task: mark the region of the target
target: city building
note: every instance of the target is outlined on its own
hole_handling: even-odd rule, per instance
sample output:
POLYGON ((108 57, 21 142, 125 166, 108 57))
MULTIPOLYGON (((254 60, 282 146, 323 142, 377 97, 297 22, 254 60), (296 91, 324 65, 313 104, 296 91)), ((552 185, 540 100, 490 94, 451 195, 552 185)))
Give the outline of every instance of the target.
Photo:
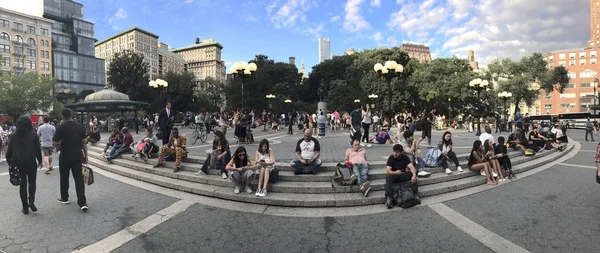
POLYGON ((226 68, 225 63, 221 58, 222 45, 213 39, 201 40, 197 37, 193 45, 172 49, 171 51, 182 56, 185 61, 187 70, 193 73, 197 82, 198 82, 210 76, 221 83, 225 83, 226 77, 226 68))
POLYGON ((548 94, 544 92, 539 93, 542 106, 541 113, 557 114, 567 112, 580 112, 589 111, 590 107, 595 104, 594 96, 594 79, 598 77, 598 72, 600 72, 600 66, 597 55, 600 50, 600 0, 590 0, 590 15, 591 19, 590 26, 590 39, 585 48, 567 49, 558 50, 544 54, 544 58, 547 62, 548 70, 558 66, 563 66, 567 69, 570 81, 562 94, 555 91, 548 94))
POLYGON ((151 81, 159 78, 159 60, 158 47, 159 43, 158 40, 159 36, 137 27, 135 27, 108 38, 95 44, 95 53, 97 58, 105 59, 106 63, 105 71, 108 79, 108 74, 110 63, 115 54, 128 50, 131 50, 136 53, 143 55, 144 59, 144 62, 148 63, 149 67, 149 77, 151 81))
POLYGON ((159 42, 158 47, 158 76, 163 77, 166 73, 170 72, 179 73, 183 73, 185 70, 185 61, 182 55, 171 52, 169 47, 166 43, 159 42))
POLYGON ((29 15, 2 8, 0 8, 0 54, 2 59, 0 61, 0 71, 12 71, 18 75, 23 75, 24 73, 35 72, 42 76, 52 76, 52 38, 50 32, 53 21, 48 19, 29 15))
POLYGON ((296 61, 295 57, 289 57, 289 64, 296 66, 294 65, 296 65, 296 61))
POLYGON ((330 42, 329 38, 325 37, 322 37, 318 39, 319 61, 319 63, 323 62, 323 61, 331 59, 330 42))
POLYGON ((406 51, 411 59, 416 59, 420 61, 421 62, 425 61, 429 61, 431 60, 431 56, 429 47, 426 46, 421 44, 403 43, 400 47, 402 50, 406 51))
POLYGON ((350 49, 345 51, 345 55, 354 55, 356 53, 354 48, 350 48, 350 49))
POLYGON ((473 70, 479 70, 478 62, 476 61, 475 60, 474 51, 472 50, 468 50, 467 53, 467 58, 470 65, 473 70))
MULTIPOLYGON (((52 48, 52 72, 54 77, 58 79, 55 90, 59 98, 63 93, 81 99, 89 94, 104 88, 106 79, 104 70, 105 66, 103 59, 99 59, 94 56, 94 24, 84 20, 84 9, 82 4, 69 0, 44 0, 44 8, 43 17, 54 21, 51 29, 52 40, 51 44, 52 48)), ((47 64, 44 68, 50 68, 47 64)), ((48 54, 46 53, 46 59, 48 59, 48 54)))
POLYGON ((301 63, 300 74, 301 72, 302 78, 303 79, 307 78, 307 76, 305 72, 305 67, 304 60, 302 60, 301 63))

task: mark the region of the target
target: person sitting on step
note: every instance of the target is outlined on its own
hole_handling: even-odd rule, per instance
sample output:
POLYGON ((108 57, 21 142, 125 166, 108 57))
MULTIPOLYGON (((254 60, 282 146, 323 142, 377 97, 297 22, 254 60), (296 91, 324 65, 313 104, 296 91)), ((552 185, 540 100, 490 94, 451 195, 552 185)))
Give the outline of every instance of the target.
POLYGON ((250 185, 254 177, 254 171, 256 168, 255 163, 248 156, 245 147, 241 146, 236 149, 236 150, 231 158, 225 168, 229 171, 229 176, 235 185, 234 193, 239 194, 242 183, 246 184, 245 185, 245 190, 249 195, 253 192, 250 187, 250 185))
POLYGON ((260 143, 258 148, 256 152, 255 159, 259 168, 258 173, 259 174, 258 187, 256 192, 256 196, 263 197, 267 196, 267 187, 269 182, 270 172, 274 169, 275 159, 274 152, 270 149, 269 145, 269 141, 267 139, 263 139, 260 143))
POLYGON ((418 188, 416 170, 408 157, 404 152, 404 147, 400 144, 395 144, 393 147, 393 153, 389 157, 386 164, 386 169, 387 177, 386 175, 385 194, 386 200, 385 204, 388 209, 392 208, 393 206, 397 204, 394 198, 394 184, 406 182, 410 182, 410 187, 415 196, 419 205, 420 201, 418 194, 418 188), (408 167, 409 171, 406 171, 408 167))
POLYGON ((505 139, 503 136, 499 136, 501 137, 498 137, 498 143, 494 148, 495 154, 497 154, 501 155, 497 160, 499 162, 504 174, 505 178, 512 179, 517 179, 517 178, 512 171, 512 164, 510 159, 508 155, 507 145, 505 145, 505 139))
POLYGON ((156 145, 159 143, 158 140, 157 136, 153 134, 153 132, 152 127, 147 127, 146 130, 146 135, 133 147, 134 151, 136 151, 133 156, 136 160, 137 158, 138 153, 142 159, 142 160, 147 161, 147 160, 151 154, 157 154, 160 148, 156 145), (141 149, 138 149, 138 146, 141 146, 141 149))
POLYGON ((158 167, 163 165, 164 159, 167 154, 171 156, 175 155, 175 161, 176 167, 173 172, 175 173, 180 171, 181 167, 180 165, 183 158, 186 152, 186 139, 183 135, 179 135, 178 128, 173 128, 171 132, 171 136, 168 144, 162 147, 159 152, 157 164, 153 167, 158 167))
POLYGON ((294 173, 295 175, 302 174, 314 174, 316 170, 320 167, 322 162, 319 158, 320 154, 320 146, 319 142, 316 138, 312 137, 312 129, 304 129, 304 137, 297 142, 295 152, 296 160, 291 161, 290 165, 295 169, 294 173))
POLYGON ((352 164, 353 174, 356 176, 360 191, 361 191, 366 198, 370 192, 371 192, 372 188, 368 179, 368 171, 369 169, 366 154, 366 150, 360 146, 360 139, 353 139, 351 142, 351 148, 347 149, 345 153, 345 157, 344 161, 352 164))
POLYGON ((450 174, 453 172, 449 169, 448 162, 449 160, 453 162, 455 164, 457 171, 462 172, 463 172, 463 170, 460 165, 458 159, 456 155, 452 150, 452 144, 453 146, 452 138, 451 140, 452 135, 450 131, 446 131, 443 135, 442 140, 440 160, 440 163, 445 170, 446 174, 450 174))
POLYGON ((472 149, 470 153, 468 165, 469 170, 476 171, 482 171, 481 175, 486 177, 488 185, 493 185, 498 184, 492 174, 492 170, 487 158, 483 154, 482 149, 484 144, 479 140, 474 141, 472 149))
POLYGON ((119 145, 114 145, 112 150, 110 152, 109 156, 104 157, 106 158, 106 159, 109 163, 114 159, 119 157, 123 154, 127 153, 131 151, 131 147, 130 146, 133 142, 133 138, 127 127, 123 127, 122 131, 121 131, 123 136, 122 143, 119 145))
POLYGON ((414 131, 410 130, 406 130, 403 134, 403 140, 398 144, 402 145, 404 153, 410 160, 411 162, 418 170, 417 177, 428 177, 432 174, 425 170, 425 163, 422 159, 418 157, 418 151, 417 143, 414 138, 414 131))
POLYGON ((122 133, 120 132, 118 128, 113 128, 110 136, 102 153, 103 156, 107 155, 107 152, 108 148, 112 147, 114 149, 118 149, 122 143, 123 137, 122 133))

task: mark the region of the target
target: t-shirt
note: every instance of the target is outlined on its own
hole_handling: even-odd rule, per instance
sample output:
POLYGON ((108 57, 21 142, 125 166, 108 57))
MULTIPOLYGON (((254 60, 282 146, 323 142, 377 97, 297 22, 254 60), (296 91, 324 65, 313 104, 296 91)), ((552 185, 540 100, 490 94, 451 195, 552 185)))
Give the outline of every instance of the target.
POLYGON ((391 168, 391 170, 394 171, 400 170, 404 172, 405 172, 408 164, 410 164, 410 160, 406 155, 402 154, 397 158, 394 157, 394 155, 390 155, 387 161, 386 166, 392 167, 391 168))
POLYGON ((375 138, 378 143, 381 144, 386 144, 384 143, 388 142, 386 141, 391 139, 387 131, 379 131, 375 138))
POLYGON ((354 127, 360 127, 361 125, 362 118, 362 114, 356 110, 353 110, 350 115, 353 128, 354 127))
POLYGON ((86 136, 84 127, 80 124, 74 121, 70 120, 66 120, 58 126, 55 134, 52 139, 55 142, 60 142, 60 154, 59 159, 75 160, 79 160, 83 158, 83 140, 86 136))
POLYGON ((490 140, 490 142, 495 143, 494 140, 493 136, 490 134, 486 132, 483 132, 479 137, 481 142, 482 142, 483 145, 485 141, 486 140, 490 140))
POLYGON ((531 131, 529 134, 529 140, 532 141, 534 140, 531 138, 535 138, 538 139, 539 137, 539 133, 534 132, 536 131, 531 131))
POLYGON ((313 137, 311 137, 309 141, 304 141, 306 140, 302 139, 297 142, 296 149, 296 153, 300 153, 302 159, 306 159, 308 160, 313 158, 315 153, 316 152, 320 152, 320 145, 317 139, 313 137))
POLYGON ((396 120, 398 120, 396 121, 400 124, 404 124, 405 123, 405 119, 403 115, 399 115, 396 120))
POLYGON ((433 123, 435 118, 434 114, 430 112, 426 116, 426 118, 424 122, 424 126, 431 126, 433 123))
POLYGON ((40 127, 39 128, 37 132, 41 140, 41 147, 48 148, 52 147, 53 146, 52 142, 52 138, 54 135, 56 130, 55 127, 49 124, 45 124, 40 127))

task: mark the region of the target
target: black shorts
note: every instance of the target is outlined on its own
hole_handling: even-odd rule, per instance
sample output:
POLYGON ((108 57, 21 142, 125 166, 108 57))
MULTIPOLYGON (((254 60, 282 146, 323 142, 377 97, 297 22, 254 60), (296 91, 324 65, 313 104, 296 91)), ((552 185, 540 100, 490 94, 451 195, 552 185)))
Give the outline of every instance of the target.
POLYGON ((432 129, 431 131, 431 126, 424 126, 422 132, 421 138, 427 138, 431 139, 431 135, 432 133, 431 134, 432 129))

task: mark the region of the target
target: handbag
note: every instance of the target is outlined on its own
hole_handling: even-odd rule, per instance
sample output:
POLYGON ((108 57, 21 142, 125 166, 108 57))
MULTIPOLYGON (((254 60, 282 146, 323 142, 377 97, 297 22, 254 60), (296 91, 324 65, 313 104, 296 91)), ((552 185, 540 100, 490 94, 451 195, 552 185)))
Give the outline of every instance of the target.
POLYGON ((85 163, 82 167, 82 173, 84 181, 84 184, 88 185, 92 185, 94 182, 94 174, 92 169, 86 164, 85 163))
POLYGON ((19 175, 19 169, 15 166, 10 166, 9 169, 9 175, 10 179, 9 180, 11 184, 15 186, 19 186, 21 182, 21 178, 19 175))
POLYGON ((396 199, 398 205, 402 208, 409 208, 414 206, 418 204, 419 201, 415 198, 415 194, 413 192, 410 188, 406 188, 402 186, 396 190, 395 194, 394 199, 396 199))
POLYGON ((273 167, 269 172, 269 183, 273 184, 278 182, 279 180, 279 170, 275 168, 275 166, 273 166, 273 167))

